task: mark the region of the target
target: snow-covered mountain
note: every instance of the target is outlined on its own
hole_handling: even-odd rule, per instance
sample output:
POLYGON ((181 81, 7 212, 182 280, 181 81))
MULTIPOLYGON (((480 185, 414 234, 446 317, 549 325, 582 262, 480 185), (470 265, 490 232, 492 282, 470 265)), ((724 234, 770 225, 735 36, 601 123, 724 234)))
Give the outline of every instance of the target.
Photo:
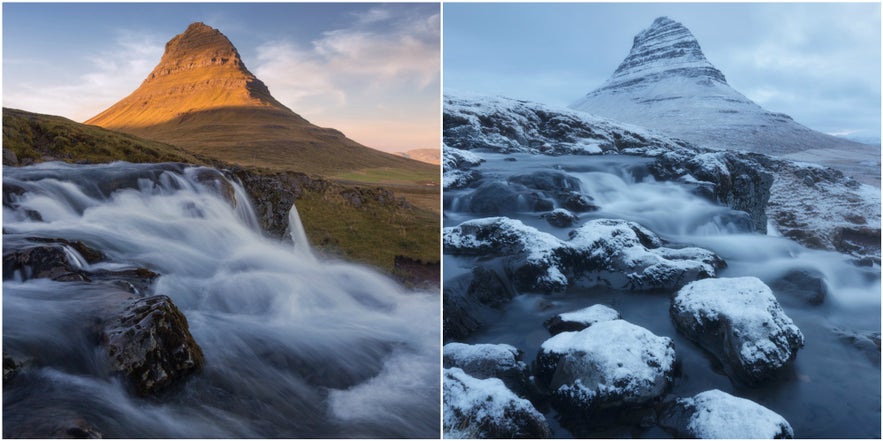
POLYGON ((778 155, 813 149, 862 149, 868 146, 812 130, 794 121, 790 116, 766 110, 731 87, 727 82, 724 74, 707 60, 693 34, 683 24, 665 17, 655 19, 652 25, 635 36, 631 51, 609 79, 600 87, 571 105, 571 108, 658 130, 671 136, 679 137, 698 145, 720 149, 735 149, 778 155))

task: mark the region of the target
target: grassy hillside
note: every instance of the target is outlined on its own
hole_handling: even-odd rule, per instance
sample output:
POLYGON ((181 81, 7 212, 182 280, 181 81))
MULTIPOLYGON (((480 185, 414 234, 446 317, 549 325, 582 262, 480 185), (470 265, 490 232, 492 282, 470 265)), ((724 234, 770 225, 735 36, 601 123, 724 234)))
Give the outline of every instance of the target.
MULTIPOLYGON (((432 173, 419 173, 406 178, 422 179, 419 183, 409 183, 399 175, 392 174, 386 181, 394 183, 382 188, 378 185, 355 182, 332 181, 319 177, 310 178, 317 184, 303 187, 295 201, 310 242, 322 252, 366 263, 392 273, 394 256, 400 255, 424 261, 439 261, 439 187, 431 182, 432 173), (345 195, 355 193, 363 195, 381 194, 387 202, 379 203, 367 197, 357 206, 345 195), (395 192, 395 198, 406 197, 408 204, 393 203, 387 195, 386 189, 395 192)), ((180 149, 174 146, 75 122, 61 117, 38 114, 3 108, 3 148, 15 153, 19 163, 12 163, 4 153, 4 165, 18 165, 53 160, 60 160, 73 163, 85 161, 97 163, 121 160, 132 162, 182 162, 226 168, 225 163, 180 149)), ((263 176, 272 176, 279 170, 256 167, 244 167, 250 173, 263 176)), ((375 182, 384 182, 383 173, 370 175, 375 182)))

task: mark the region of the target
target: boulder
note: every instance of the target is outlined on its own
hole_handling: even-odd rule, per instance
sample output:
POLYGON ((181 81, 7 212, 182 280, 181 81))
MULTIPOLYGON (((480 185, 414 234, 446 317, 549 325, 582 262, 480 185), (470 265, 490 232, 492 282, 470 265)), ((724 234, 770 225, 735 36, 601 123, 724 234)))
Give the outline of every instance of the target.
POLYGON ((462 369, 466 374, 478 379, 497 378, 503 381, 507 388, 522 396, 528 392, 529 384, 529 375, 528 366, 521 359, 522 352, 510 345, 504 344, 478 344, 472 345, 460 343, 449 343, 443 346, 443 365, 445 369, 456 367, 462 369))
POLYGON ((543 324, 553 336, 563 332, 569 332, 580 331, 596 323, 620 319, 621 317, 618 311, 604 305, 598 304, 575 311, 559 314, 545 321, 543 324))
POLYGON ((443 185, 445 189, 454 189, 465 188, 480 178, 480 173, 472 168, 481 164, 484 160, 477 155, 471 152, 450 147, 445 145, 443 149, 443 185))
POLYGON ((705 349, 712 353, 720 360, 728 374, 751 384, 755 384, 770 377, 796 357, 798 349, 804 345, 804 336, 782 309, 769 287, 755 277, 743 277, 701 280, 691 283, 679 290, 673 298, 670 314, 678 330, 705 349))
POLYGON ((28 246, 15 250, 4 252, 3 259, 3 276, 4 280, 12 279, 17 272, 25 280, 40 278, 46 278, 58 281, 84 281, 89 280, 85 273, 75 266, 70 260, 68 251, 61 245, 52 244, 50 245, 40 245, 28 246))
POLYGON ((540 215, 551 225, 560 228, 567 228, 572 226, 579 218, 567 209, 559 208, 547 213, 540 215))
POLYGON ((812 269, 795 269, 788 272, 771 283, 770 287, 777 293, 780 299, 783 295, 802 300, 802 301, 811 305, 818 305, 823 303, 828 293, 828 287, 824 276, 820 271, 812 269))
POLYGON ((120 373, 126 378, 136 394, 143 396, 154 394, 200 370, 204 364, 203 352, 190 333, 187 319, 166 295, 158 295, 133 301, 119 316, 104 323, 101 341, 110 358, 111 370, 120 373))
POLYGON ((528 400, 520 398, 506 388, 502 381, 496 378, 478 379, 468 375, 460 368, 444 369, 443 386, 443 420, 444 438, 551 438, 551 432, 545 419, 528 400))
POLYGON ((21 366, 21 363, 17 362, 14 358, 5 352, 3 352, 3 381, 5 382, 12 379, 18 372, 21 366))
POLYGON ((552 337, 543 343, 536 359, 537 379, 540 385, 548 388, 552 395, 553 403, 563 415, 580 415, 614 407, 641 405, 661 397, 672 383, 675 366, 675 350, 671 338, 657 336, 646 329, 623 320, 600 321, 579 332, 563 332, 552 337))
POLYGON ((511 289, 495 271, 477 265, 470 274, 445 283, 443 294, 443 334, 445 339, 456 339, 465 337, 481 327, 481 317, 483 312, 492 308, 498 308, 511 300, 515 294, 511 289))
POLYGON ((688 438, 715 439, 774 439, 793 438, 794 434, 791 426, 782 416, 750 400, 736 397, 722 391, 715 389, 700 393, 690 398, 678 398, 664 410, 659 423, 677 437, 688 438))

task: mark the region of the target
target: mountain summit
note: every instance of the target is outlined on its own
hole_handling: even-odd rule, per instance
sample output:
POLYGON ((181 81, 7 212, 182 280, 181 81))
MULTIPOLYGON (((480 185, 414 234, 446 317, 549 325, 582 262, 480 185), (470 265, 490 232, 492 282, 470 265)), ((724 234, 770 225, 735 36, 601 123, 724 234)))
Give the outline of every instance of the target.
POLYGON ((315 126, 283 105, 272 96, 267 86, 247 69, 238 52, 229 39, 216 29, 198 22, 189 25, 185 31, 170 40, 159 63, 134 92, 86 122, 94 125, 176 145, 191 151, 235 163, 326 175, 371 168, 426 168, 420 163, 365 147, 346 137, 339 131, 315 126))
POLYGON ((700 145, 714 148, 746 150, 779 155, 814 149, 842 148, 866 146, 814 131, 797 123, 787 114, 769 112, 729 86, 723 73, 707 60, 697 40, 685 26, 666 17, 659 17, 649 27, 636 35, 630 52, 613 74, 604 84, 570 106, 571 108, 658 130, 662 132, 700 145))

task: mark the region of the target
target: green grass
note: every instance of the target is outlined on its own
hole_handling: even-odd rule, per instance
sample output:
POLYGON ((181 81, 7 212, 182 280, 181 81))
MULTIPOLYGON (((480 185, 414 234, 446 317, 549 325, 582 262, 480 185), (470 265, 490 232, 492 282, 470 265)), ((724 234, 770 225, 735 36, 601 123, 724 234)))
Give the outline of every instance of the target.
POLYGON ((440 181, 440 173, 438 167, 426 169, 414 170, 409 170, 397 168, 383 167, 364 169, 342 173, 333 176, 333 178, 346 181, 353 181, 366 183, 387 184, 438 184, 440 181))

